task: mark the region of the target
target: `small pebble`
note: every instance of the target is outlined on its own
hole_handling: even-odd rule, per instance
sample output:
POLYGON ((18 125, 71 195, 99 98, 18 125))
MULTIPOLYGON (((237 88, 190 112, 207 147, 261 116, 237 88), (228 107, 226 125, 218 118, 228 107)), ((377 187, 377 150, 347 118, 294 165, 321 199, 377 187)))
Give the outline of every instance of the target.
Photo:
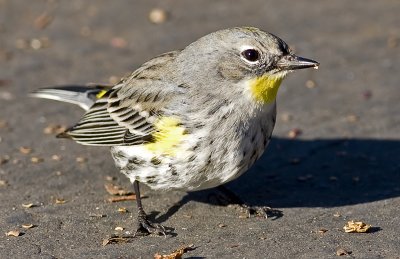
POLYGON ((22 147, 19 148, 20 153, 24 154, 28 154, 32 152, 32 149, 31 148, 22 146, 22 147))
POLYGON ((43 13, 43 14, 39 16, 35 19, 34 24, 35 28, 40 29, 44 29, 53 21, 53 17, 47 14, 48 13, 43 13))
POLYGON ((296 138, 300 135, 302 134, 302 130, 298 128, 293 128, 295 129, 290 130, 288 134, 288 137, 292 139, 296 138))
POLYGON ((310 88, 315 88, 316 87, 316 83, 312 80, 307 80, 305 84, 307 88, 312 89, 310 88))
POLYGON ((282 113, 281 117, 282 121, 287 122, 292 120, 293 118, 293 116, 291 114, 287 113, 282 113))
POLYGON ((82 157, 76 157, 76 162, 80 163, 84 163, 88 160, 86 158, 82 157))
POLYGON ((35 157, 31 157, 31 162, 34 163, 40 163, 44 161, 44 159, 43 158, 35 157))
POLYGON ((125 48, 127 46, 127 42, 124 38, 120 37, 113 37, 110 41, 110 45, 115 48, 125 48))
POLYGON ((389 36, 387 40, 387 44, 388 48, 395 48, 397 47, 399 43, 399 39, 397 37, 393 36, 389 36))
POLYGON ((149 14, 149 19, 152 23, 156 24, 160 24, 165 22, 167 20, 168 16, 165 10, 158 8, 154 8, 156 9, 151 10, 149 14))
POLYGON ((62 158, 58 155, 52 155, 51 159, 56 161, 60 161, 61 159, 62 158))

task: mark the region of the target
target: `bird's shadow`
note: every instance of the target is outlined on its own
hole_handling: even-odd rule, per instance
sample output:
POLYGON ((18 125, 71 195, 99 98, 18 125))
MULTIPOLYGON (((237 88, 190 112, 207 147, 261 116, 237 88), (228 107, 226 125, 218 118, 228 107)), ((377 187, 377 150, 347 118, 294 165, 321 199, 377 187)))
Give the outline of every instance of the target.
MULTIPOLYGON (((249 206, 267 206, 280 208, 295 207, 332 207, 371 202, 400 196, 400 141, 394 140, 352 139, 330 139, 304 140, 273 138, 268 149, 258 162, 247 172, 236 180, 224 185, 249 206)), ((185 204, 190 201, 202 202, 225 206, 233 202, 220 201, 217 189, 212 189, 188 193, 165 213, 158 216, 156 222, 164 222, 175 213, 185 204)))

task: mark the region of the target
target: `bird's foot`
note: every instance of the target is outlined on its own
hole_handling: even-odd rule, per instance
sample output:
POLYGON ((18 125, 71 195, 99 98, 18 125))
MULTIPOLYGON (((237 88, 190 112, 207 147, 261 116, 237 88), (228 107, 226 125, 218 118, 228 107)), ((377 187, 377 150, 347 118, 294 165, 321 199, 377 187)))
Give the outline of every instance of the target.
POLYGON ((166 232, 165 228, 161 225, 150 221, 147 216, 144 212, 139 212, 137 220, 138 220, 138 227, 134 236, 143 236, 151 234, 159 235, 163 235, 166 236, 166 232))
POLYGON ((282 211, 266 206, 250 206, 246 204, 239 204, 241 211, 245 213, 247 218, 249 218, 253 216, 256 217, 261 217, 267 219, 267 218, 271 218, 276 219, 282 217, 283 215, 282 211))

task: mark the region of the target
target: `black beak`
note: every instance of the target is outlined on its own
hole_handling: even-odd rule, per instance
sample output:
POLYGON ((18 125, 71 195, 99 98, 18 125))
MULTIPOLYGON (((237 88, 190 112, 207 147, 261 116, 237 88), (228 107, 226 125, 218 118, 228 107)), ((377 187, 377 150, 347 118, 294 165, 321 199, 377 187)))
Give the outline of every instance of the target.
POLYGON ((312 68, 318 69, 319 63, 315 61, 310 59, 304 58, 294 55, 285 55, 277 62, 276 66, 281 69, 284 70, 294 70, 308 68, 314 67, 312 68))

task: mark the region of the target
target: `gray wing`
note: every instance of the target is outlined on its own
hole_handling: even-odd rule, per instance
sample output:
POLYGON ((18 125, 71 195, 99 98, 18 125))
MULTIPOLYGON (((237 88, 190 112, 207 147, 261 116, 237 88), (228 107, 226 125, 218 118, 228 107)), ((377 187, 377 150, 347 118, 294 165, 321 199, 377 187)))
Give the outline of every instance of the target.
POLYGON ((167 105, 172 101, 182 94, 185 88, 168 82, 155 75, 165 72, 162 68, 166 63, 171 61, 176 53, 167 53, 146 63, 128 78, 117 85, 110 90, 90 108, 78 123, 59 136, 71 138, 80 143, 86 145, 111 146, 118 145, 135 145, 149 142, 154 131, 153 124, 158 117, 163 114, 167 105), (152 72, 152 68, 157 69, 157 73, 152 72))
POLYGON ((156 81, 145 79, 140 79, 135 81, 135 87, 130 87, 124 84, 118 85, 108 92, 103 98, 99 100, 93 105, 76 125, 61 134, 61 137, 68 137, 73 139, 79 143, 86 145, 111 146, 118 145, 134 145, 149 142, 154 131, 153 125, 156 119, 164 113, 164 109, 171 101, 182 93, 181 88, 161 81, 156 81))

